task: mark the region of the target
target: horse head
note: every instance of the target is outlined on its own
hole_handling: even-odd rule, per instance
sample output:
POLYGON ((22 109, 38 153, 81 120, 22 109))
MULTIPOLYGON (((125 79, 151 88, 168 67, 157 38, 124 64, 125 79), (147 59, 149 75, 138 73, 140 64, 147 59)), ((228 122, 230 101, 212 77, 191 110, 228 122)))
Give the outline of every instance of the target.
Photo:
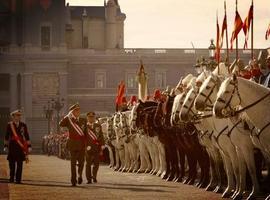
POLYGON ((195 104, 195 109, 200 111, 204 111, 208 108, 212 108, 215 100, 216 94, 218 91, 219 87, 221 83, 219 76, 214 73, 211 73, 206 79, 201 86, 199 90, 199 92, 196 98, 195 99, 194 106, 195 104))
POLYGON ((214 115, 219 118, 221 118, 228 117, 233 111, 234 113, 235 108, 238 107, 241 102, 241 98, 240 98, 237 84, 237 78, 235 74, 233 76, 228 78, 224 81, 223 81, 219 90, 217 96, 213 109, 214 115))

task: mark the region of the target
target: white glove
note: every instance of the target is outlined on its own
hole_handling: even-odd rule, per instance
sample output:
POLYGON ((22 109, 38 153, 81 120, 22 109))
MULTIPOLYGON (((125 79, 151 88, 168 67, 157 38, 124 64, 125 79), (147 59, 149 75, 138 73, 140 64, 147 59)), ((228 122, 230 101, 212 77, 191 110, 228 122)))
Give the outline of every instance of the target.
POLYGON ((32 149, 31 147, 28 147, 28 151, 29 153, 33 150, 32 149))
POLYGON ((5 146, 3 150, 5 151, 3 152, 8 152, 8 148, 6 147, 5 146))
POLYGON ((103 150, 106 148, 103 144, 101 147, 102 151, 103 150))
POLYGON ((91 150, 91 146, 87 146, 86 150, 87 148, 87 151, 89 151, 91 150))

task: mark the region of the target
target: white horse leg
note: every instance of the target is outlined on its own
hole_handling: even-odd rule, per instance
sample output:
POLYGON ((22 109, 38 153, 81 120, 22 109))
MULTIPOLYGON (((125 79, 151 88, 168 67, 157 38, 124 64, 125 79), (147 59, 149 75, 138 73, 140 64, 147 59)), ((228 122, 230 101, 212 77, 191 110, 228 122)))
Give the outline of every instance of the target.
POLYGON ((150 144, 148 136, 143 137, 145 138, 144 143, 146 148, 147 154, 146 158, 147 160, 147 170, 146 168, 145 173, 149 173, 151 171, 153 162, 153 154, 151 146, 151 142, 150 144), (150 159, 149 157, 150 154, 150 159))
POLYGON ((117 170, 119 170, 120 166, 120 159, 119 148, 118 150, 116 146, 115 148, 115 154, 116 160, 116 164, 114 169, 117 170))
POLYGON ((161 176, 164 174, 164 176, 167 170, 166 156, 165 152, 165 148, 164 143, 163 145, 160 141, 159 145, 160 149, 161 161, 162 164, 160 176, 161 176))
POLYGON ((135 156, 133 144, 133 140, 130 139, 130 140, 128 144, 128 149, 130 156, 130 164, 128 170, 128 172, 132 172, 134 168, 135 164, 135 156))
POLYGON ((106 145, 107 150, 108 148, 109 153, 110 165, 109 166, 110 168, 114 166, 114 157, 112 149, 109 145, 106 145))
POLYGON ((122 171, 125 165, 125 151, 124 146, 122 142, 123 141, 119 142, 121 141, 118 142, 119 155, 120 161, 121 163, 119 171, 122 171))
MULTIPOLYGON (((242 159, 237 160, 239 161, 240 180, 240 183, 238 187, 235 191, 233 195, 232 194, 231 198, 236 199, 241 199, 243 195, 243 193, 246 187, 246 166, 244 160, 242 159)), ((238 148, 236 149, 237 153, 237 154, 239 158, 242 157, 243 159, 243 156, 242 151, 238 148)))
POLYGON ((225 191, 230 191, 234 189, 235 187, 234 177, 233 174, 233 169, 231 161, 229 156, 224 154, 225 153, 221 152, 221 157, 222 155, 225 170, 228 182, 227 186, 225 191))
POLYGON ((124 142, 123 141, 124 149, 124 153, 125 151, 124 158, 124 167, 122 168, 122 172, 126 172, 129 168, 130 164, 130 153, 128 148, 128 144, 124 142))
POLYGON ((149 138, 151 143, 151 146, 153 154, 153 162, 152 169, 150 173, 151 174, 152 174, 156 171, 158 164, 158 154, 156 146, 154 142, 154 138, 149 138))
POLYGON ((160 175, 163 171, 163 165, 162 150, 162 146, 160 142, 158 141, 156 141, 158 152, 159 157, 158 155, 159 166, 158 170, 156 174, 157 176, 161 176, 160 175))
POLYGON ((250 175, 252 180, 253 185, 251 194, 250 194, 249 198, 253 197, 259 194, 260 194, 260 188, 257 177, 255 164, 253 148, 250 148, 250 146, 245 146, 247 147, 242 148, 242 153, 244 158, 250 175))
POLYGON ((141 160, 140 166, 140 170, 139 168, 138 172, 144 172, 150 164, 150 163, 147 150, 146 149, 145 145, 143 140, 144 140, 143 136, 139 136, 139 146, 140 162, 141 160))
POLYGON ((154 144, 155 148, 156 160, 156 165, 153 175, 154 173, 154 175, 158 173, 159 170, 161 165, 160 160, 160 155, 158 143, 158 136, 155 136, 153 139, 154 144))
POLYGON ((139 162, 140 154, 138 141, 138 137, 136 135, 133 140, 134 157, 135 160, 133 172, 138 171, 140 163, 139 162))
POLYGON ((119 151, 117 145, 116 140, 113 140, 112 143, 113 147, 114 145, 115 153, 115 162, 114 169, 117 170, 118 170, 120 166, 120 162, 119 151))

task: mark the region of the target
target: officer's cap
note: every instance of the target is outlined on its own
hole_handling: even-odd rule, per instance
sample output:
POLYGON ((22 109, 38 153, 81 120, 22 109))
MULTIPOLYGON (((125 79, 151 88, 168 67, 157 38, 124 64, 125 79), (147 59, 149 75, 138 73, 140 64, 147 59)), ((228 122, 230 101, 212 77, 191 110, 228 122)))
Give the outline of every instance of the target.
POLYGON ((19 109, 16 110, 10 113, 11 116, 18 115, 22 115, 22 111, 19 109))

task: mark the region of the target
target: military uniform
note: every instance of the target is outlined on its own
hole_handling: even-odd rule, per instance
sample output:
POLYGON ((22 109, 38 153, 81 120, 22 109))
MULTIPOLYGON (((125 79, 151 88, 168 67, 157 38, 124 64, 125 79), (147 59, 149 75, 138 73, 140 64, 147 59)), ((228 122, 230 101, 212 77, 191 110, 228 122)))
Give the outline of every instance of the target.
MULTIPOLYGON (((14 182, 14 178, 16 178, 16 183, 21 183, 23 166, 23 161, 28 161, 28 157, 29 150, 31 147, 31 145, 28 131, 26 123, 21 122, 16 122, 12 121, 8 123, 6 131, 5 140, 5 148, 8 149, 8 153, 7 160, 9 161, 10 175, 10 182, 14 182)), ((12 112, 11 115, 17 114, 21 115, 21 112, 19 110, 12 112)))
POLYGON ((93 182, 97 182, 97 178, 96 180, 98 169, 99 169, 100 155, 102 152, 103 148, 105 144, 104 138, 101 126, 100 124, 96 122, 92 124, 91 125, 88 121, 87 125, 86 148, 86 163, 87 161, 86 168, 86 177, 88 181, 88 183, 91 183, 93 178, 93 182), (93 165, 93 170, 92 168, 93 165))
POLYGON ((85 136, 86 120, 82 118, 77 118, 72 114, 72 110, 77 108, 79 107, 77 104, 70 107, 70 113, 61 120, 60 125, 62 127, 67 127, 69 131, 69 136, 67 142, 67 148, 70 152, 71 160, 71 182, 73 186, 75 186, 77 182, 76 165, 78 161, 78 183, 81 184, 82 182, 82 173, 84 165, 85 149, 85 136))

